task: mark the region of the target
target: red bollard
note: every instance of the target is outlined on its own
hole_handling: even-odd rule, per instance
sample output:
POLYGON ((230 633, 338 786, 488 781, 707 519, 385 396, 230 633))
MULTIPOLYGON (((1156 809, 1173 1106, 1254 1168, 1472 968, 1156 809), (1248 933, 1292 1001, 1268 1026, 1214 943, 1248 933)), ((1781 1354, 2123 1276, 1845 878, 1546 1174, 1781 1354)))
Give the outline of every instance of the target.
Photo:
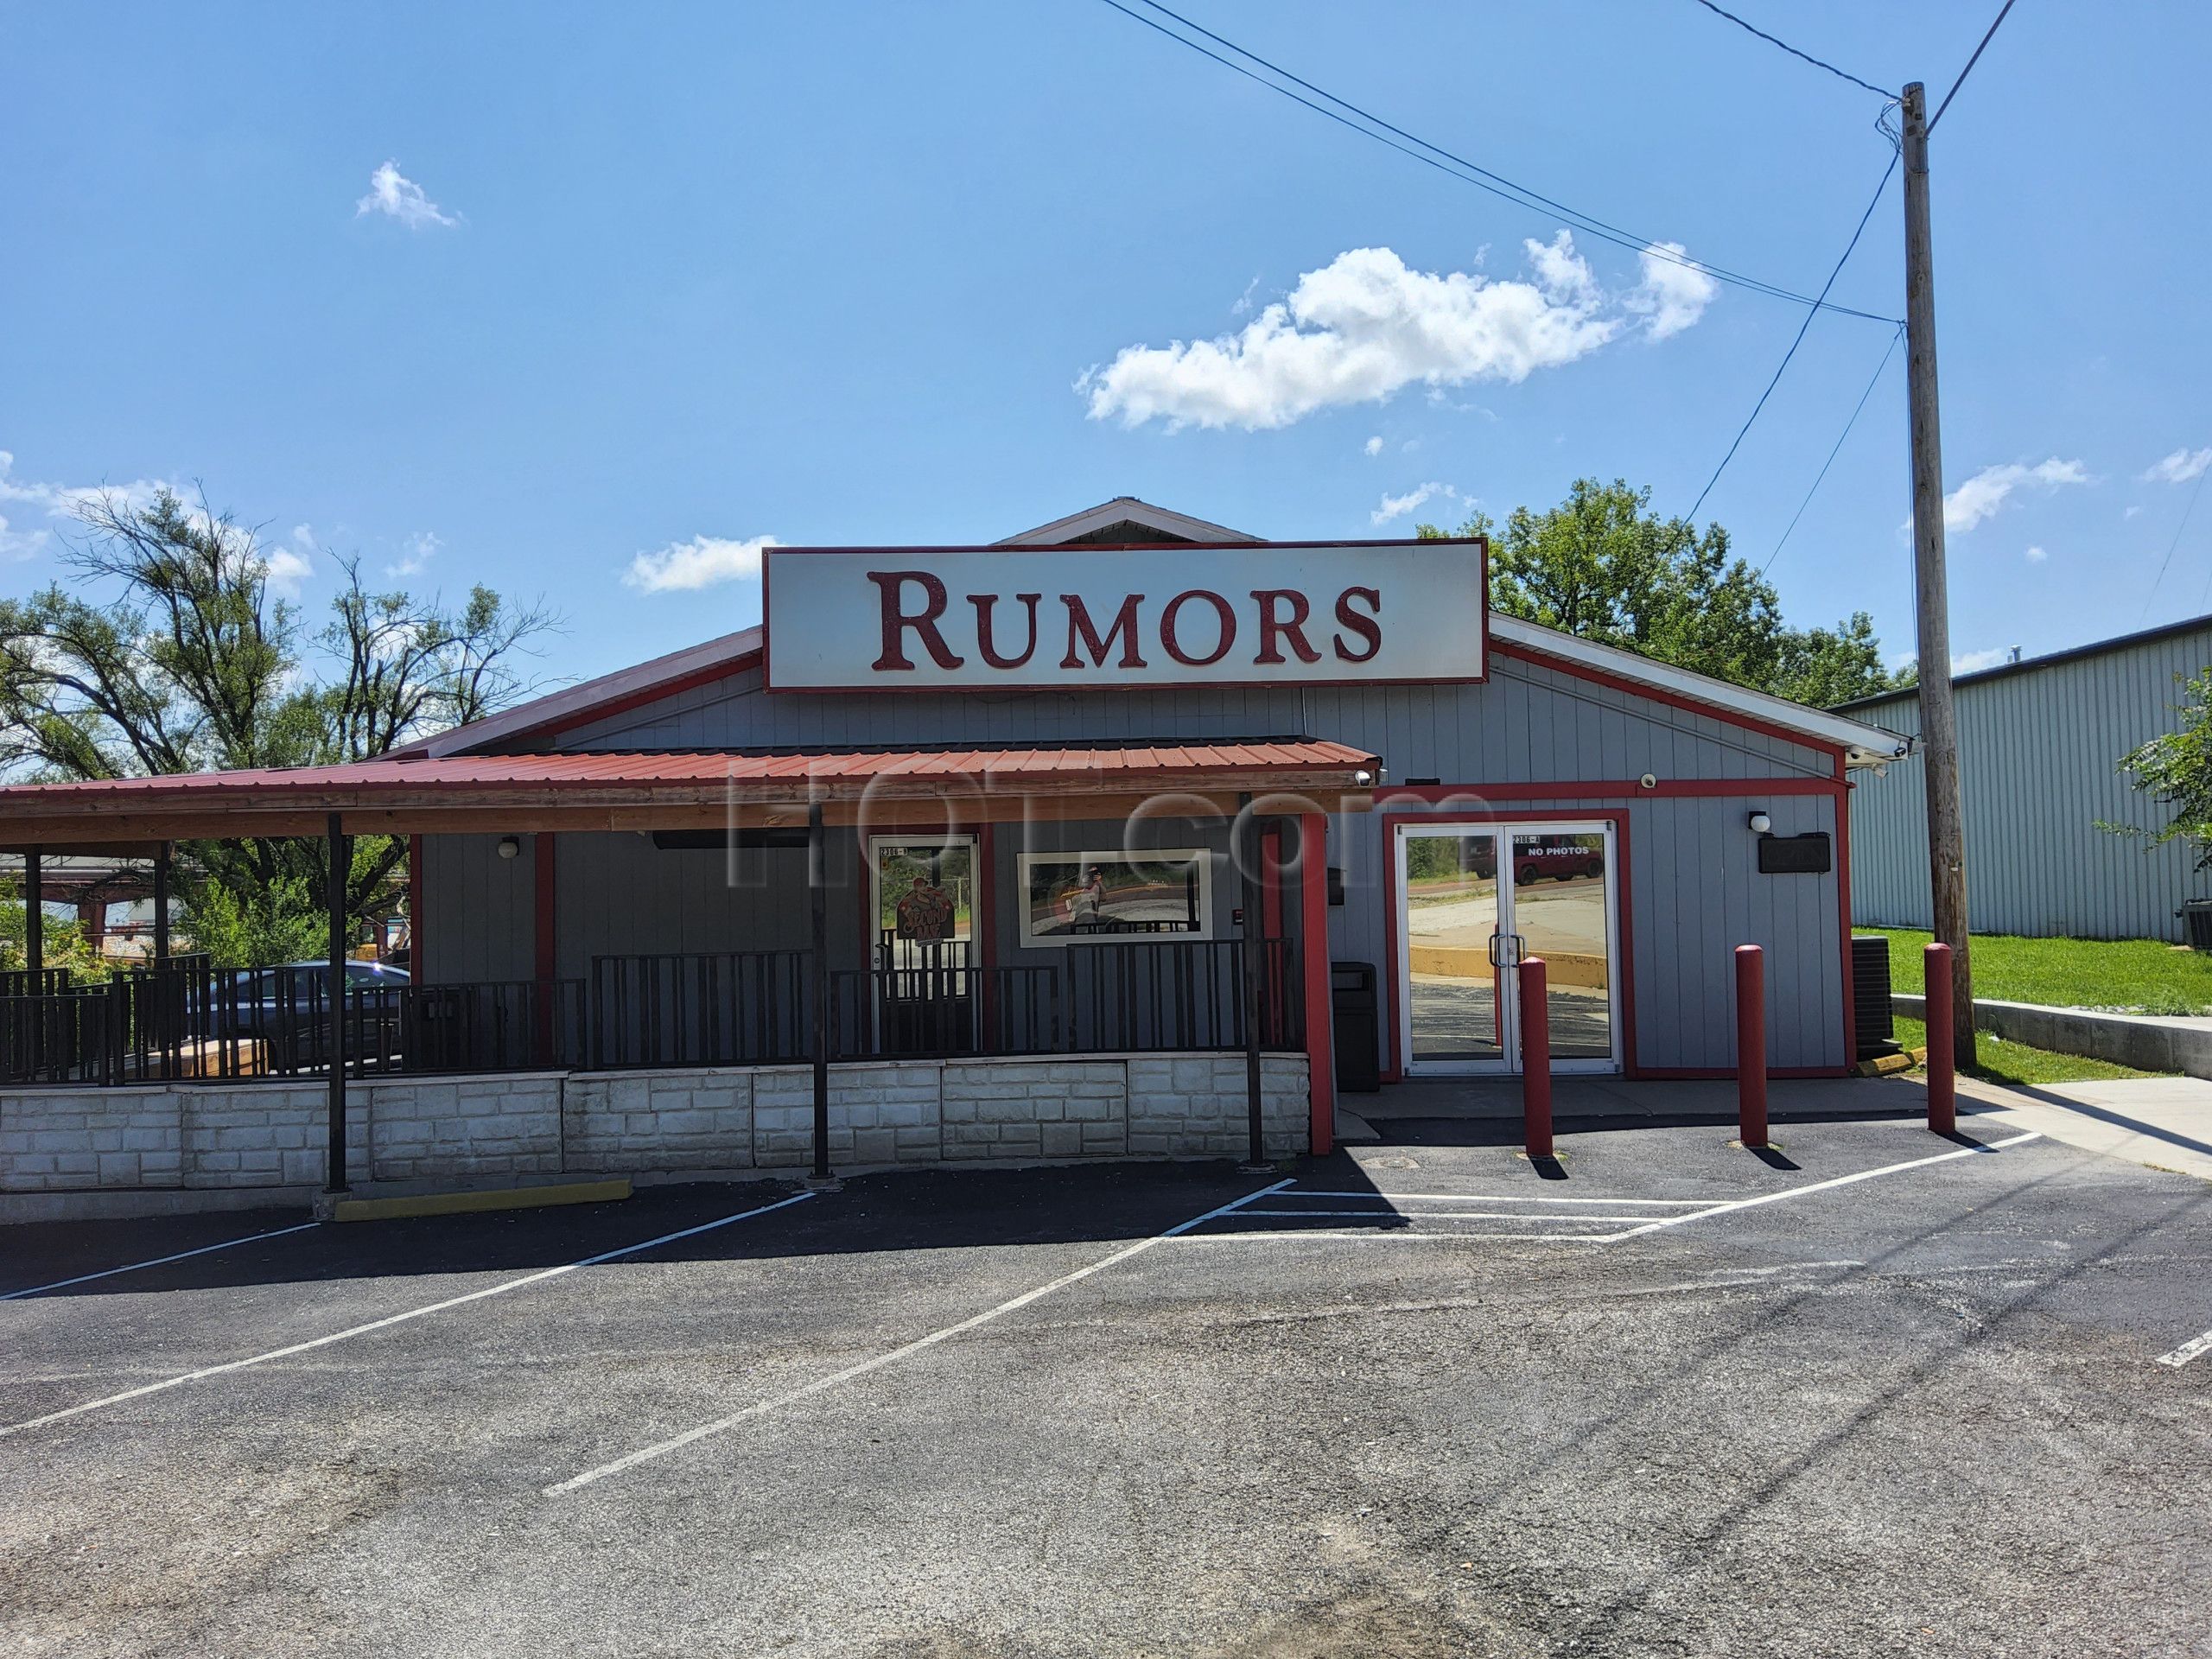
POLYGON ((1519 1019, 1522 1052, 1525 1153, 1532 1160, 1553 1157, 1551 1064, 1548 1029, 1547 965, 1542 958, 1531 957, 1518 963, 1519 1019))
POLYGON ((1952 954, 1948 945, 1933 941, 1924 948, 1924 1014, 1927 1043, 1926 1064, 1929 1128, 1933 1132, 1948 1135, 1955 1132, 1955 1088, 1952 954))
POLYGON ((1764 1148, 1769 1140, 1763 950, 1757 945, 1745 944, 1735 949, 1739 1140, 1746 1148, 1764 1148))

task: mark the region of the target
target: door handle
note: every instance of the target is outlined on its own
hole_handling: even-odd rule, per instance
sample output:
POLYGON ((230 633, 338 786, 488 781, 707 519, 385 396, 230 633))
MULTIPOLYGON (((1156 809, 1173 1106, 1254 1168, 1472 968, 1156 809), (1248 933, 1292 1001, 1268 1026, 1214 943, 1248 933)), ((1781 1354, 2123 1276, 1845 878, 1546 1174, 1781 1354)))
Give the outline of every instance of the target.
POLYGON ((1528 959, 1529 951, 1525 937, 1516 933, 1512 935, 1515 949, 1514 963, 1516 966, 1528 959))
POLYGON ((1500 955, 1500 944, 1503 936, 1495 931, 1489 937, 1487 948, 1490 964, 1494 968, 1503 966, 1500 955))

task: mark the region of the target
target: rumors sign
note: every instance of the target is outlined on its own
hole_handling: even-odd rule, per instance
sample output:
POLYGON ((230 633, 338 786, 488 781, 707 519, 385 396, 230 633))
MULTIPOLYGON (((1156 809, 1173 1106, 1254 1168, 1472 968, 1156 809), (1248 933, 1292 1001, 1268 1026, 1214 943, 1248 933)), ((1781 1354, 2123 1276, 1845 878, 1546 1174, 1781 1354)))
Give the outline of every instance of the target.
POLYGON ((1478 539, 1338 543, 868 550, 769 548, 763 556, 768 684, 772 690, 894 690, 925 687, 1055 687, 1479 681, 1484 676, 1486 625, 1485 544, 1478 539))

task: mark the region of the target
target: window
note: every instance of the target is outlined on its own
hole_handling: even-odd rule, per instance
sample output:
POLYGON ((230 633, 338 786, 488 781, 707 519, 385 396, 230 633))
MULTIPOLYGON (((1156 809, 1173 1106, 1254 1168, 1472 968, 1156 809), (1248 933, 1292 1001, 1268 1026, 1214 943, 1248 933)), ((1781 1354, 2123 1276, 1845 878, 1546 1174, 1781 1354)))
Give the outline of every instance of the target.
POLYGON ((1026 946, 1052 946, 1105 939, 1169 936, 1202 939, 1211 938, 1211 861, 1205 850, 1187 849, 1140 852, 1088 851, 1022 854, 1016 858, 1021 944, 1026 946))
POLYGON ((873 921, 871 947, 877 966, 905 966, 963 961, 976 925, 975 842, 973 837, 956 836, 912 841, 873 838, 870 845, 873 921))

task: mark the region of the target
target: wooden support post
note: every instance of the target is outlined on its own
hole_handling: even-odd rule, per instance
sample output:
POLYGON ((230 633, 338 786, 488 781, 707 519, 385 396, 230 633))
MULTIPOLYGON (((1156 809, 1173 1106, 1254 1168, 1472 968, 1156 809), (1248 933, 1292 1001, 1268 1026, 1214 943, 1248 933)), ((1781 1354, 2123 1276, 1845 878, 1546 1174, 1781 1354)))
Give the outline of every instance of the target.
POLYGON ((1266 1167, 1260 1019, 1265 945, 1263 899, 1257 869, 1258 843, 1249 795, 1240 798, 1239 811, 1232 827, 1231 852, 1240 879, 1243 959, 1242 1008, 1245 1053, 1248 1116, 1248 1168, 1266 1167))
POLYGON ((23 897, 25 910, 25 965, 29 971, 31 994, 38 995, 41 988, 39 980, 44 968, 44 931, 41 854, 35 848, 25 853, 23 859, 23 897))
MULTIPOLYGON (((550 983, 557 978, 557 873, 556 834, 541 832, 532 836, 533 891, 533 977, 536 982, 531 995, 536 1005, 534 1039, 537 1065, 546 1068, 555 1065, 556 995, 550 983)), ((412 976, 419 981, 421 972, 417 967, 412 976)))
POLYGON ((171 848, 164 842, 156 850, 153 863, 153 953, 156 966, 166 965, 171 954, 170 912, 171 848))
POLYGON ((330 813, 327 823, 327 1001, 331 1028, 326 1058, 327 1076, 327 1134, 325 1193, 336 1194, 349 1191, 346 1166, 346 899, 350 872, 350 846, 339 814, 330 813))
POLYGON ((830 1157, 830 976, 826 892, 828 862, 823 805, 817 801, 810 804, 808 816, 808 846, 811 938, 811 1048, 813 1071, 813 1181, 825 1185, 832 1180, 830 1157))
POLYGON ((1309 1071, 1309 1151, 1317 1157, 1332 1152, 1334 1122, 1333 1014, 1328 919, 1325 815, 1305 812, 1298 819, 1301 950, 1306 1046, 1309 1071))
POLYGON ((1916 81, 1903 88, 1902 111, 1909 395, 1920 717, 1931 887, 1931 928, 1936 939, 1951 947, 1953 1043, 1960 1062, 1971 1067, 1975 1057, 1959 751, 1951 677, 1929 202, 1928 135, 1923 86, 1916 81))

